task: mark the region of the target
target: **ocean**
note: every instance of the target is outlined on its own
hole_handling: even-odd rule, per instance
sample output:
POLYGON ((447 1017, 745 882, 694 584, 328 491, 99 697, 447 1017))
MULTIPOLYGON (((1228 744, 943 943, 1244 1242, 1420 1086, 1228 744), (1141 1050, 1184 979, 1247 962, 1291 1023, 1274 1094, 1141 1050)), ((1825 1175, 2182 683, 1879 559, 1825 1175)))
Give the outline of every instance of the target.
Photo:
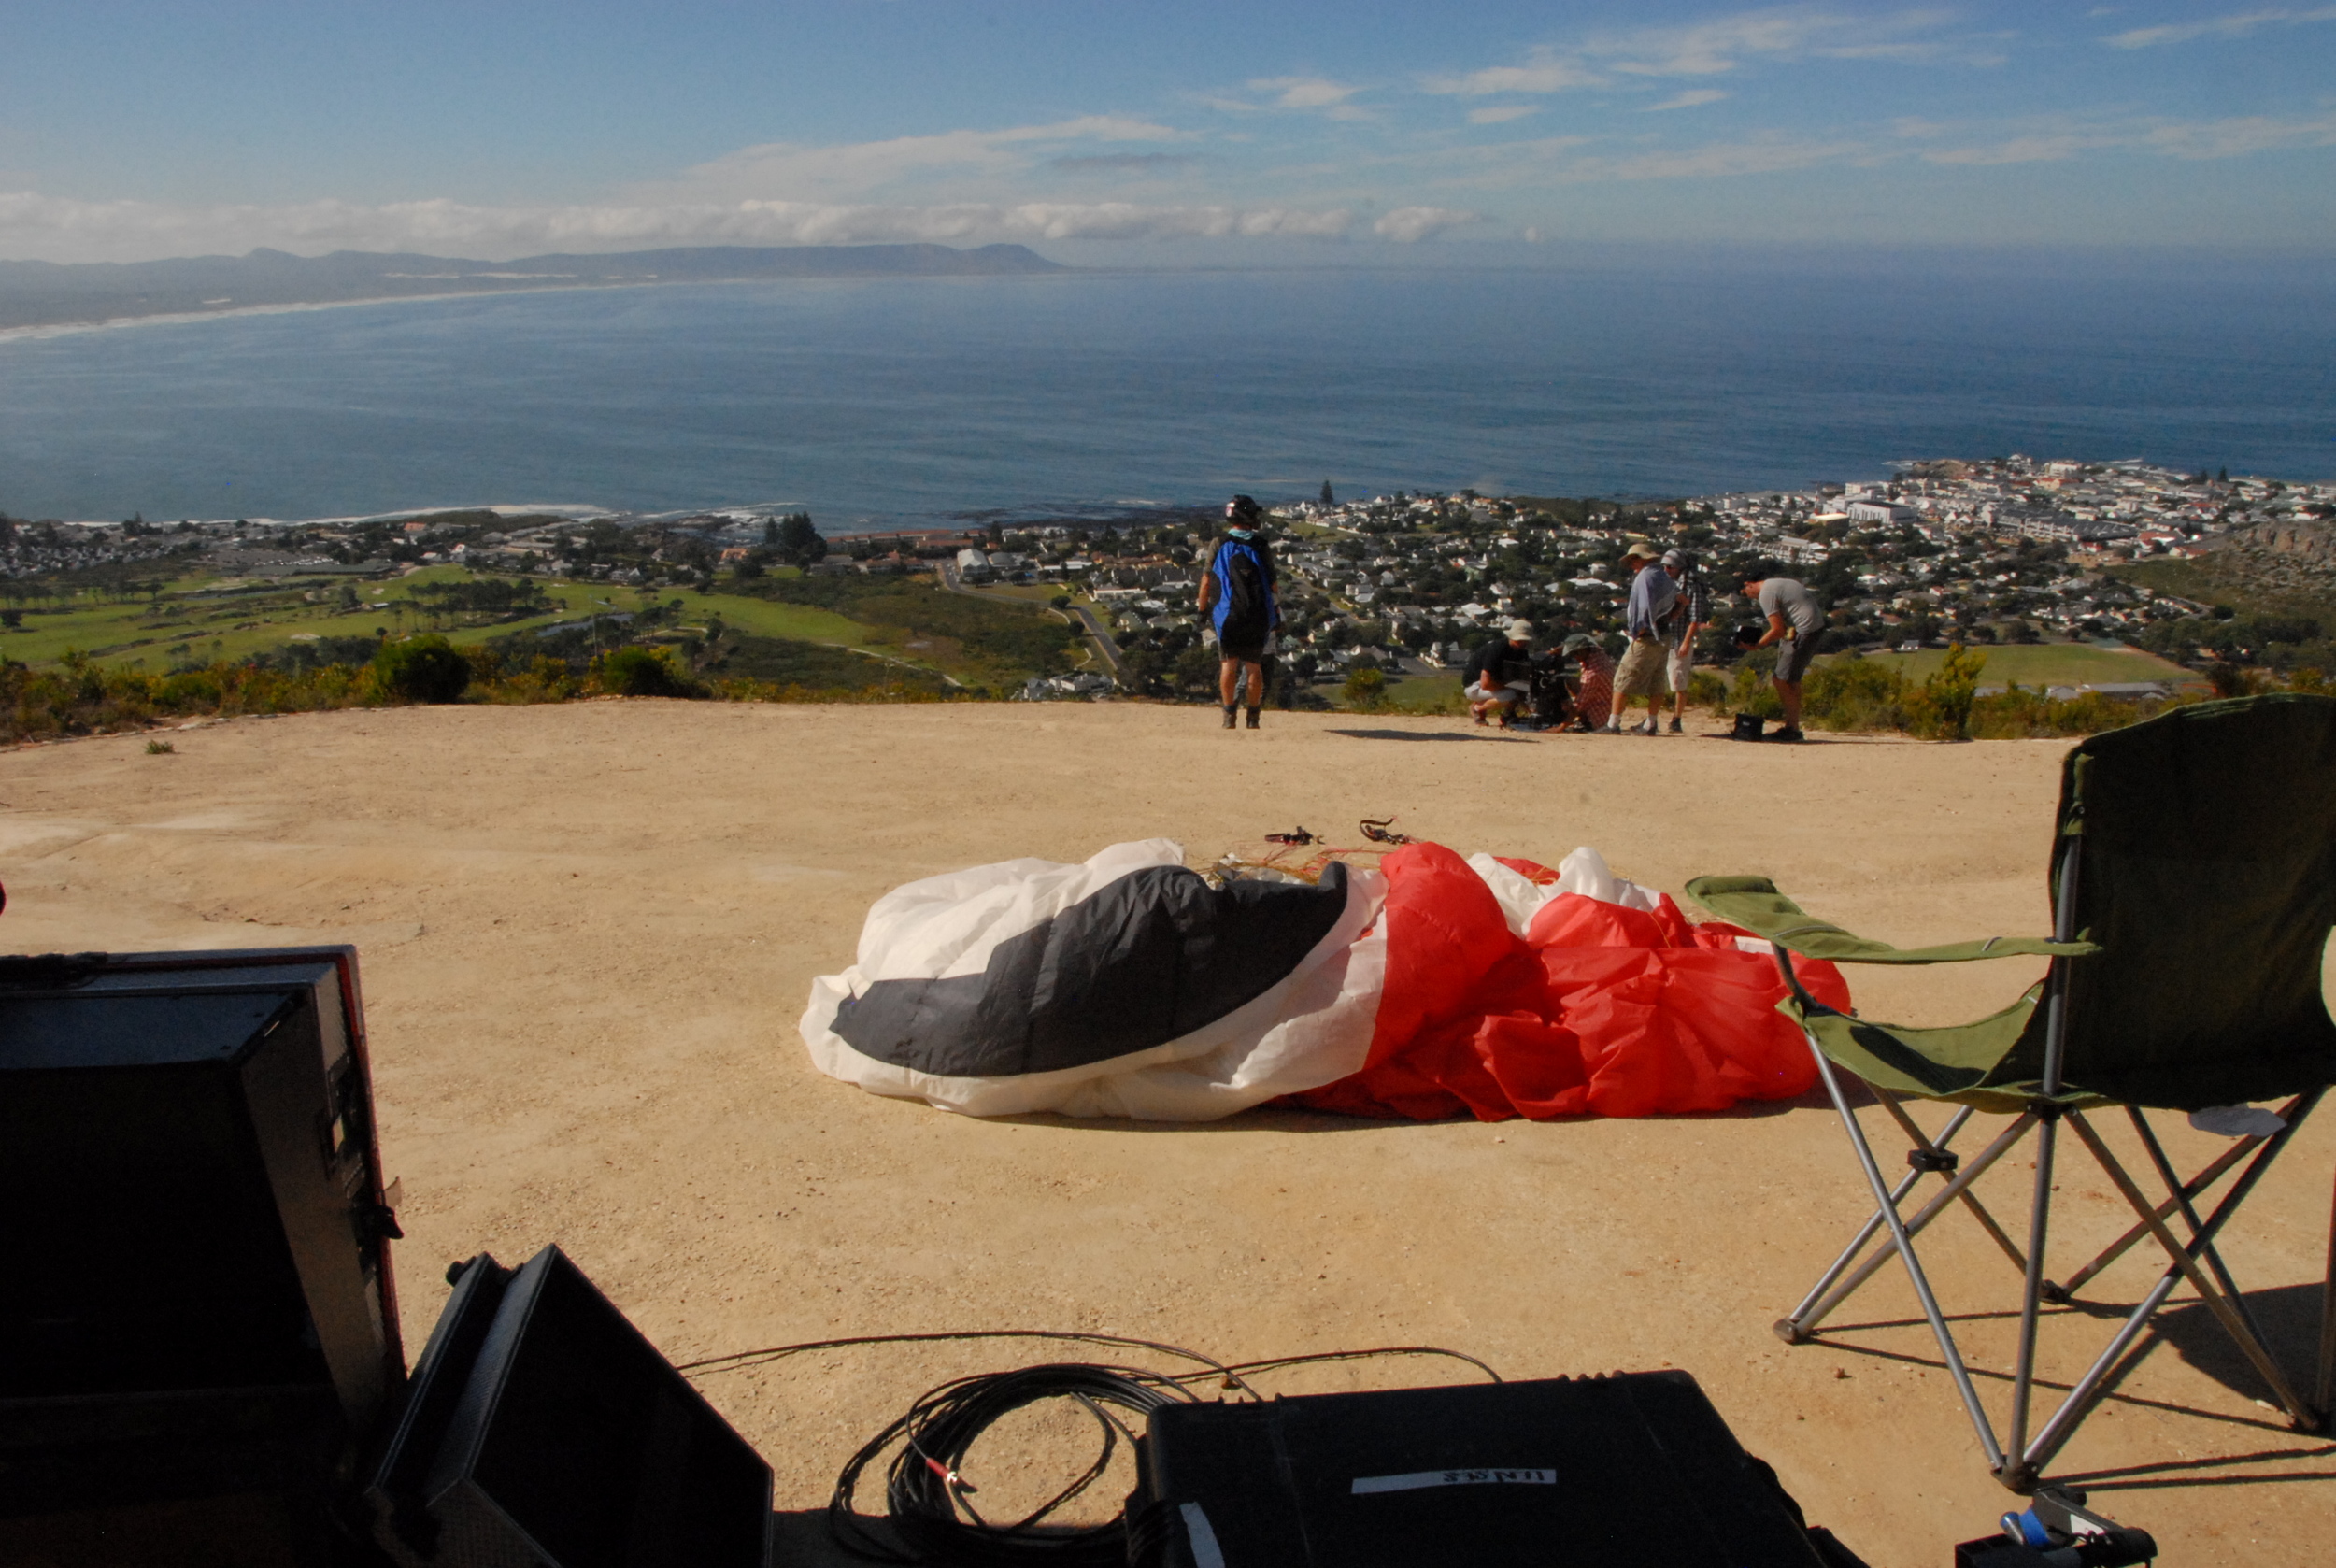
POLYGON ((1209 504, 1236 490, 1272 498, 1467 487, 1488 493, 1671 496, 1882 477, 1896 459, 2012 453, 2216 467, 2314 481, 2336 476, 2336 274, 2305 264, 1983 260, 1674 257, 1653 251, 1531 270, 1081 272, 1010 278, 815 279, 411 301, 0 337, 0 510, 38 519, 321 518, 473 505, 570 505, 657 514, 741 505, 803 507, 830 532, 1105 507, 1209 504))

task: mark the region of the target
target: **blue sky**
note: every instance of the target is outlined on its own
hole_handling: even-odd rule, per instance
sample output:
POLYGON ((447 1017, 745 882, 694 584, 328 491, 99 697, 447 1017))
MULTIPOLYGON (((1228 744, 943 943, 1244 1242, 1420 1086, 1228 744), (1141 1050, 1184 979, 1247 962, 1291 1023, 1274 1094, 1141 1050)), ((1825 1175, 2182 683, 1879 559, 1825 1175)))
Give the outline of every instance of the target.
POLYGON ((1161 8, 1069 0, 833 0, 816 6, 692 3, 152 4, 0 0, 0 257, 107 261, 249 249, 407 249, 486 257, 704 243, 1022 242, 1064 261, 1456 260, 1615 241, 1687 245, 2192 246, 2317 252, 2336 249, 2336 4, 1805 6, 1189 3, 1161 8))

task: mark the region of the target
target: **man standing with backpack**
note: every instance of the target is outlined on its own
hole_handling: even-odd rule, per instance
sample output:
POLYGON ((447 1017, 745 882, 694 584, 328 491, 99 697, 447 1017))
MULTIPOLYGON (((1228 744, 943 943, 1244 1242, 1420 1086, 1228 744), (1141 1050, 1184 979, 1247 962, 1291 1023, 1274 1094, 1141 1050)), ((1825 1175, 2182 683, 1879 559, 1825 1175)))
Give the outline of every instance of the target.
POLYGON ((1201 612, 1213 620, 1220 656, 1220 691, 1224 729, 1235 728, 1241 677, 1246 674, 1248 684, 1247 728, 1258 729, 1264 691, 1263 661, 1280 616, 1275 593, 1275 576, 1270 548, 1259 530, 1263 513, 1251 496, 1236 494, 1227 506, 1228 527, 1201 578, 1198 602, 1201 612))

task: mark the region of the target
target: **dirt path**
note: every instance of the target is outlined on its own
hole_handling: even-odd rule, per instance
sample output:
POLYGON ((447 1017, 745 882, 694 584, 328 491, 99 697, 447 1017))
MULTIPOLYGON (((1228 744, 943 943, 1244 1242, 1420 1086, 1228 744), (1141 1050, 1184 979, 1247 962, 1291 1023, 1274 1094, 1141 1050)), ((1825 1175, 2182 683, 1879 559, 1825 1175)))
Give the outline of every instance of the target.
MULTIPOLYGON (((1518 1377, 1682 1365, 1807 1506, 1881 1568, 1938 1564, 2004 1506, 1895 1277, 1849 1308, 1840 1343, 1788 1350, 1768 1331, 1861 1216, 1855 1176, 1830 1113, 1811 1105, 1672 1121, 1387 1125, 1265 1111, 1207 1128, 972 1121, 868 1096, 816 1076, 794 1033, 810 977, 848 961, 867 904, 904 879, 1014 855, 1075 860, 1114 840, 1172 834, 1199 861, 1299 821, 1319 831, 1396 812, 1412 834, 1547 862, 1592 843, 1624 874, 1673 890, 1697 872, 1767 871, 1828 918, 1896 942, 2043 929, 2043 871, 2060 746, 1863 740, 1766 749, 1707 739, 1498 736, 1453 720, 1270 715, 1261 733, 1219 731, 1210 710, 1125 704, 821 707, 640 702, 338 713, 235 722, 178 734, 171 757, 122 736, 0 753, 0 945, 12 951, 354 940, 362 947, 386 1159, 407 1193, 399 1262, 407 1344, 417 1353, 444 1297, 443 1265, 483 1248, 512 1262, 556 1240, 677 1360, 846 1333, 988 1327, 1095 1328, 1186 1344, 1227 1359, 1362 1345, 1445 1343, 1518 1377)), ((2105 1473, 2096 1501, 2158 1534, 2171 1563, 2313 1561, 2336 1536, 2336 1444, 2286 1431, 2191 1311, 2124 1381, 2064 1456, 2065 1473, 2105 1473)), ((706 1390, 776 1466, 782 1509, 816 1510, 844 1458, 919 1390, 959 1372, 1053 1358, 1044 1351, 918 1348, 834 1353, 708 1380, 706 1390)), ((2298 1361, 2308 1354, 2326 1253, 2336 1123, 2309 1128, 2230 1244, 2230 1262, 2298 1361)), ((2033 975, 2023 961, 1860 980, 1863 1011, 1912 1022, 1967 1019, 2008 1001, 2033 975)), ((2016 1277, 1972 1230, 1940 1233, 1949 1310, 1983 1313, 2011 1301, 2016 1277)), ((1286 1376, 1282 1391, 1440 1379, 1423 1366, 1392 1362, 1286 1376)), ((1016 1459, 1063 1465, 1041 1422, 1002 1436, 983 1477, 1010 1496, 1016 1459)), ((2071 1175, 2068 1247, 2115 1223, 2104 1183, 2071 1175)), ((2080 1319, 2046 1366, 2078 1372, 2101 1330, 2080 1319)), ((2133 1300, 2150 1269, 2130 1262, 2103 1281, 2102 1302, 2133 1300)), ((2008 1329, 1974 1320, 1980 1352, 2008 1365, 2008 1329)), ((785 1528, 825 1561, 807 1515, 785 1528)))

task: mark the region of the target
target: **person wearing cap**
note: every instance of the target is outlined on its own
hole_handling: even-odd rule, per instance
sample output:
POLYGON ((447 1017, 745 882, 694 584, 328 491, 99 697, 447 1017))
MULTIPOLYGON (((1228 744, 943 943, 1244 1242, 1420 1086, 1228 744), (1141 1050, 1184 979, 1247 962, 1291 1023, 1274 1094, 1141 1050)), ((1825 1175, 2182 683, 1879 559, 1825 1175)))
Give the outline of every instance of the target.
POLYGON ((1800 724, 1802 696, 1802 683, 1824 636, 1825 616, 1817 602, 1803 584, 1794 579, 1773 577, 1746 578, 1740 591, 1767 617, 1767 625, 1756 637, 1749 635, 1756 628, 1747 626, 1737 641, 1746 650, 1773 646, 1778 647, 1773 679, 1783 711, 1783 726, 1770 738, 1789 743, 1804 739, 1800 724))
POLYGON ((1663 631, 1677 607, 1678 592, 1673 573, 1650 543, 1632 540, 1624 558, 1639 564, 1630 593, 1625 620, 1631 645, 1615 675, 1616 704, 1603 727, 1608 734, 1621 734, 1621 722, 1633 697, 1644 696, 1647 699, 1647 719, 1632 732, 1651 735, 1659 733, 1658 714, 1662 695, 1669 652, 1663 631))
POLYGON ((1275 573, 1270 546, 1260 530, 1263 514, 1255 499, 1238 493, 1226 506, 1227 529, 1202 576, 1198 592, 1198 609, 1212 620, 1220 657, 1220 694, 1224 729, 1234 729, 1242 679, 1247 680, 1247 729, 1258 730, 1264 691, 1263 663, 1280 615, 1275 595, 1275 573))
POLYGON ((1576 633, 1567 637, 1560 648, 1560 658, 1572 658, 1580 672, 1573 698, 1578 730, 1595 732, 1605 724, 1612 709, 1615 661, 1587 634, 1576 633))
POLYGON ((1502 636, 1488 642, 1472 652, 1463 668, 1463 691, 1476 724, 1485 725, 1487 713, 1498 707, 1500 727, 1508 728, 1513 710, 1530 693, 1531 643, 1535 631, 1531 622, 1520 619, 1508 622, 1502 636))
POLYGON ((1684 550, 1674 549, 1665 553, 1663 564, 1678 583, 1678 600, 1666 637, 1673 644, 1667 672, 1674 697, 1673 714, 1669 723, 1670 734, 1681 734, 1688 685, 1693 668, 1695 637, 1711 623, 1711 594, 1695 556, 1684 550))

